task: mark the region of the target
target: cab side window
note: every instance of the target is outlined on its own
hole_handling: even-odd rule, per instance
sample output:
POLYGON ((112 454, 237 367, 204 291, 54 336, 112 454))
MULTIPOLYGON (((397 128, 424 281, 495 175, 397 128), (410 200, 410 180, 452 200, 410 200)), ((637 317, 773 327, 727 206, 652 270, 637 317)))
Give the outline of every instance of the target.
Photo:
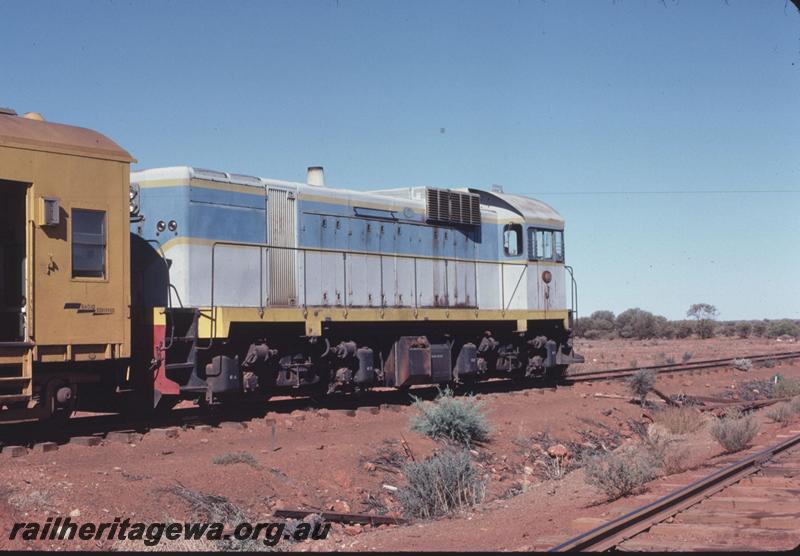
POLYGON ((503 236, 503 245, 504 251, 507 256, 519 256, 522 252, 523 245, 522 236, 522 227, 518 224, 508 224, 504 227, 503 236))
POLYGON ((79 209, 72 209, 72 277, 106 278, 106 213, 102 211, 79 209))

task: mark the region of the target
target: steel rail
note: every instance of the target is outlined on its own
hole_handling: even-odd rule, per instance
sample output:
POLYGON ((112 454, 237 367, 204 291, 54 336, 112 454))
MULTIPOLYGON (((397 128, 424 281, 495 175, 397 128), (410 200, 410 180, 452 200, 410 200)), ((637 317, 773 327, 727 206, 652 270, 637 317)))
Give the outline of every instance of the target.
POLYGON ((800 434, 762 450, 656 500, 609 522, 568 540, 550 549, 549 552, 598 551, 607 550, 636 535, 658 523, 695 504, 751 474, 756 472, 777 454, 800 444, 800 434))
POLYGON ((746 358, 759 360, 773 358, 781 356, 800 356, 800 351, 794 351, 790 352, 781 352, 770 354, 765 354, 737 356, 688 362, 679 364, 667 364, 644 366, 610 369, 604 370, 590 371, 578 374, 583 375, 592 375, 610 372, 635 371, 643 369, 650 370, 657 370, 665 368, 680 367, 710 363, 719 363, 730 362, 738 358, 746 358))
MULTIPOLYGON (((730 366, 737 357, 697 361, 683 364, 671 364, 613 369, 580 372, 567 376, 566 380, 573 382, 587 382, 626 377, 631 375, 640 370, 653 370, 661 373, 684 372, 730 366)), ((740 357, 756 361, 792 359, 800 357, 800 351, 796 352, 787 352, 746 356, 740 357)))

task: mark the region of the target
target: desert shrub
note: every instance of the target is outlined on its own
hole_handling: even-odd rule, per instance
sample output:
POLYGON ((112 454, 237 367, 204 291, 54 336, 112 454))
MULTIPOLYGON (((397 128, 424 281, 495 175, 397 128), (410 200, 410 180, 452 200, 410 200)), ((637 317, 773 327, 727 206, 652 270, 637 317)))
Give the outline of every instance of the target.
POLYGON ((189 507, 192 517, 205 519, 209 521, 215 521, 233 523, 246 520, 247 517, 241 508, 230 502, 227 498, 218 495, 208 494, 190 489, 179 483, 173 486, 165 488, 164 491, 174 495, 185 502, 189 507))
POLYGON ((541 461, 542 463, 539 475, 546 480, 562 480, 571 469, 570 463, 563 458, 546 455, 541 461))
POLYGON ((702 428, 704 421, 702 414, 695 409, 688 407, 683 407, 669 406, 654 415, 655 422, 661 425, 671 433, 681 435, 693 433, 702 428))
POLYGON ((414 404, 419 413, 411 418, 411 429, 433 439, 440 439, 445 438, 467 446, 477 442, 483 442, 489 439, 490 429, 483 408, 483 404, 471 396, 456 399, 448 388, 441 391, 434 402, 425 402, 416 398, 414 404))
POLYGON ((247 452, 236 452, 234 453, 228 453, 223 455, 217 456, 212 459, 212 462, 217 465, 227 465, 240 463, 244 463, 253 467, 259 467, 259 464, 253 455, 247 452))
POLYGON ((757 337, 761 337, 765 336, 768 327, 768 323, 764 321, 756 321, 752 323, 752 330, 751 334, 757 337))
POLYGON ((615 320, 614 314, 610 311, 600 310, 594 312, 588 317, 582 317, 578 319, 575 324, 575 335, 590 339, 609 338, 614 336, 615 320))
POLYGON ((753 366, 752 361, 749 359, 743 358, 733 359, 733 367, 738 370, 743 371, 748 371, 752 370, 753 366))
POLYGON ((766 417, 773 422, 782 424, 784 426, 788 425, 794 413, 789 403, 781 403, 769 408, 766 412, 766 417))
POLYGON ((675 333, 675 337, 681 339, 690 337, 694 333, 695 327, 693 321, 683 320, 676 323, 675 333))
POLYGON ((739 419, 750 415, 750 413, 743 411, 740 407, 732 406, 725 409, 723 417, 733 419, 739 419))
POLYGON ((606 339, 608 334, 600 330, 594 329, 588 329, 580 335, 584 338, 589 340, 593 340, 606 339))
POLYGON ((676 334, 676 324, 659 315, 660 316, 655 316, 655 333, 658 338, 669 339, 674 338, 676 334))
POLYGON ((370 455, 361 456, 359 462, 362 466, 369 463, 384 471, 395 473, 400 471, 407 460, 408 456, 398 448, 401 444, 397 441, 391 440, 384 440, 382 444, 375 449, 370 455))
POLYGON ((777 361, 773 359, 768 359, 763 362, 763 366, 766 368, 773 368, 777 365, 777 361))
POLYGON ((736 324, 736 332, 739 338, 747 338, 751 335, 753 328, 752 324, 747 321, 741 321, 736 324))
POLYGON ((770 338, 775 338, 779 336, 786 335, 796 337, 800 336, 800 326, 793 321, 788 319, 782 319, 784 320, 773 321, 768 324, 766 331, 766 336, 770 338))
MULTIPOLYGON (((210 523, 215 522, 226 524, 236 524, 244 522, 253 523, 255 518, 223 496, 196 491, 177 483, 177 484, 157 490, 157 492, 171 494, 188 506, 188 520, 210 523)), ((272 551, 273 547, 265 545, 263 537, 240 540, 232 538, 224 538, 219 540, 179 538, 175 540, 163 537, 159 543, 153 546, 147 546, 140 540, 128 539, 115 543, 112 550, 121 551, 218 552, 244 551, 251 552, 272 551)))
POLYGON ((702 339, 706 339, 713 338, 715 334, 717 324, 711 320, 703 320, 696 323, 695 329, 698 335, 702 339))
POLYGON ((472 467, 468 451, 448 451, 435 455, 421 462, 408 463, 403 470, 407 480, 407 485, 398 491, 398 498, 407 516, 428 519, 448 514, 468 508, 482 501, 485 490, 485 486, 476 469, 472 467))
POLYGON ((741 416, 733 412, 731 412, 724 417, 717 420, 712 426, 710 431, 711 435, 728 453, 737 452, 747 447, 758 432, 758 424, 751 415, 745 416, 741 416))
POLYGON ((682 358, 682 362, 685 363, 692 359, 694 353, 687 351, 683 353, 682 358))
POLYGON ((667 476, 685 470, 688 459, 688 447, 683 444, 681 439, 672 437, 668 432, 664 432, 665 427, 658 425, 651 425, 644 434, 640 434, 640 440, 638 444, 641 456, 652 470, 654 476, 658 470, 667 476))
POLYGON ((655 477, 656 471, 652 464, 651 458, 645 456, 638 448, 632 446, 617 452, 609 452, 587 458, 584 464, 585 481, 590 485, 600 490, 611 500, 617 499, 640 490, 645 483, 655 477))
POLYGON ((798 397, 793 398, 789 403, 791 410, 795 413, 800 413, 800 396, 796 396, 798 397))
POLYGON ((647 394, 656 385, 656 371, 649 369, 640 369, 628 378, 627 381, 628 386, 632 393, 639 398, 640 404, 644 405, 645 398, 647 394))
POLYGON ((616 330, 620 337, 627 338, 645 339, 652 338, 657 336, 657 322, 655 317, 652 313, 637 308, 633 308, 625 311, 616 317, 615 324, 616 330))
POLYGON ((767 379, 755 379, 738 383, 735 390, 729 393, 730 397, 748 401, 752 401, 771 398, 774 385, 773 380, 767 379))
POLYGON ((665 475, 670 475, 680 473, 686 470, 689 465, 689 458, 690 452, 687 446, 674 443, 664 455, 662 466, 665 475))
POLYGON ((800 380, 791 378, 784 377, 778 374, 773 377, 772 383, 773 382, 770 394, 770 398, 776 398, 793 397, 800 394, 800 380))
POLYGON ((696 325, 695 329, 699 337, 703 339, 713 338, 716 325, 714 320, 718 314, 716 307, 707 303, 699 303, 691 305, 686 314, 689 317, 696 319, 696 325))
POLYGON ((591 320, 587 317, 580 317, 574 321, 573 331, 574 335, 578 337, 585 337, 586 332, 591 329, 590 324, 591 320))

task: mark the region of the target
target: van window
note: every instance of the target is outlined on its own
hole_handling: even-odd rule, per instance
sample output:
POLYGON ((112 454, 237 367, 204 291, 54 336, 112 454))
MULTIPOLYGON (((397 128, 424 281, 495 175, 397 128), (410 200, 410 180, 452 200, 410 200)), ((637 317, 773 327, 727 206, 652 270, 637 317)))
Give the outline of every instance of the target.
POLYGON ((104 211, 100 211, 80 209, 72 209, 72 277, 82 277, 105 278, 106 241, 106 215, 104 211))
POLYGON ((522 252, 522 227, 518 224, 508 224, 504 227, 503 238, 503 245, 504 251, 507 256, 519 256, 522 252))

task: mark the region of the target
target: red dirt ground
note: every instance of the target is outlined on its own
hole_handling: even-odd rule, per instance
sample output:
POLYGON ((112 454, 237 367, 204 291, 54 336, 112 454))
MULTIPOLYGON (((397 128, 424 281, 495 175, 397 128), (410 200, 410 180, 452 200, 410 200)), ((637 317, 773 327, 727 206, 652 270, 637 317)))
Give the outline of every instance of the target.
MULTIPOLYGON (((146 521, 182 521, 192 518, 186 503, 168 490, 178 484, 198 492, 224 496, 253 521, 271 521, 274 508, 312 508, 375 513, 365 501, 369 497, 388 508, 390 515, 401 515, 397 500, 382 484, 402 486, 401 476, 370 464, 387 441, 401 454, 401 434, 418 460, 432 453, 438 444, 408 430, 414 407, 396 403, 358 409, 302 410, 276 402, 264 418, 250 420, 245 428, 183 429, 175 439, 150 433, 130 444, 105 441, 100 447, 61 445, 58 451, 14 458, 0 456, 4 469, 0 492, 0 549, 73 549, 110 550, 124 548, 109 541, 8 541, 7 536, 13 521, 44 521, 47 517, 73 515, 73 521, 110 521, 117 516, 146 521), (235 452, 251 453, 258 464, 214 465, 212 458, 235 452), (276 433, 275 446, 272 441, 273 420, 276 433)), ((534 463, 525 456, 533 435, 545 432, 562 441, 581 440, 577 431, 607 426, 631 438, 628 420, 642 420, 642 407, 624 400, 594 397, 595 393, 627 395, 623 382, 600 382, 549 389, 510 390, 496 385, 484 387, 481 394, 493 429, 492 440, 478 449, 479 468, 488 481, 486 501, 467 515, 401 526, 364 527, 335 525, 328 540, 277 546, 297 550, 520 550, 546 547, 597 524, 591 518, 608 517, 642 502, 640 498, 604 503, 602 495, 584 483, 580 469, 557 481, 542 481, 524 469, 534 463), (524 484, 525 492, 509 498, 503 494, 524 484)), ((628 366, 633 358, 641 365, 657 363, 660 352, 679 361, 686 350, 696 359, 797 350, 797 346, 766 340, 735 340, 723 338, 705 341, 691 340, 644 342, 619 341, 581 341, 576 348, 587 357, 586 369, 628 366)), ((800 377, 800 363, 793 362, 747 372, 727 370, 660 377, 658 386, 664 393, 717 396, 738 383, 775 374, 800 377)), ((703 430, 686 438, 690 463, 698 465, 719 458, 721 450, 703 430)), ((780 427, 763 421, 756 444, 770 444, 780 427)), ((701 470, 670 477, 669 482, 687 482, 701 470)), ((655 481, 644 496, 663 491, 655 481)), ((800 428, 797 416, 789 429, 800 428)))

